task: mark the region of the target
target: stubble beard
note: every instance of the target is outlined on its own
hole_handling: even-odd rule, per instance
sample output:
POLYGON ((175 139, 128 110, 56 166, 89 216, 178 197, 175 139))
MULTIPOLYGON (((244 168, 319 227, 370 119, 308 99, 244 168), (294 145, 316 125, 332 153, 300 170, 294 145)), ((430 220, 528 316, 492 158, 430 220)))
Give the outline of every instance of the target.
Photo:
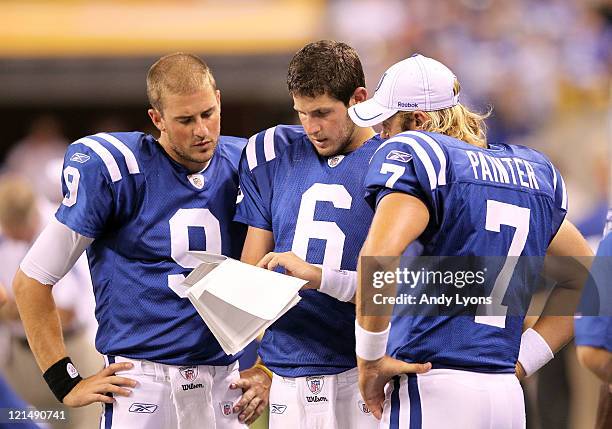
POLYGON ((350 122, 350 119, 347 114, 348 121, 343 128, 338 140, 340 143, 336 145, 332 148, 328 148, 323 152, 320 151, 315 147, 320 156, 331 157, 345 153, 347 148, 350 146, 351 142, 356 126, 350 122))
POLYGON ((216 150, 218 144, 218 140, 214 140, 212 150, 208 151, 204 153, 198 154, 200 156, 195 156, 190 154, 186 151, 181 148, 177 145, 171 144, 171 148, 178 158, 189 163, 198 164, 205 164, 211 160, 216 150))

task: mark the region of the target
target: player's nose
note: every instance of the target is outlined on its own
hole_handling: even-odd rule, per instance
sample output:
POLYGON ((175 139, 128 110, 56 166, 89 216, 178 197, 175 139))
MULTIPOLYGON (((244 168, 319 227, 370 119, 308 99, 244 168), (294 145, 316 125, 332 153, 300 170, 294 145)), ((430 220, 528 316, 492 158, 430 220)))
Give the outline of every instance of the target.
POLYGON ((302 124, 306 133, 310 136, 315 136, 321 132, 321 127, 319 122, 315 119, 309 118, 307 118, 302 120, 302 124))
POLYGON ((208 128, 205 120, 201 118, 197 118, 193 132, 195 136, 199 138, 203 138, 207 136, 208 132, 208 128))

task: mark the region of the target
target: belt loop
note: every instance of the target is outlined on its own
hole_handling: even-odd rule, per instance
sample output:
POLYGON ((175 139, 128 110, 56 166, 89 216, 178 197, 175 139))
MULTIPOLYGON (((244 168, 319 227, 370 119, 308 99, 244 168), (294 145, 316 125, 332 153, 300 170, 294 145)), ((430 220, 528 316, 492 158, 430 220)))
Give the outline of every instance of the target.
POLYGON ((135 372, 139 374, 144 374, 144 373, 142 366, 142 361, 140 360, 130 359, 121 357, 119 361, 116 358, 116 362, 128 362, 133 364, 133 371, 137 371, 135 372))
POLYGON ((211 366, 213 365, 208 366, 202 365, 200 367, 201 369, 206 368, 208 368, 208 370, 211 376, 212 377, 214 378, 216 376, 217 368, 216 366, 211 366))
POLYGON ((156 362, 152 362, 154 367, 155 376, 155 380, 159 382, 162 382, 166 380, 164 369, 162 365, 156 362))
MULTIPOLYGON (((115 363, 125 362, 132 363, 133 367, 132 371, 139 374, 144 374, 144 372, 142 366, 142 361, 123 357, 121 356, 112 356, 113 359, 115 363)), ((109 365, 110 363, 110 358, 108 361, 109 365)))

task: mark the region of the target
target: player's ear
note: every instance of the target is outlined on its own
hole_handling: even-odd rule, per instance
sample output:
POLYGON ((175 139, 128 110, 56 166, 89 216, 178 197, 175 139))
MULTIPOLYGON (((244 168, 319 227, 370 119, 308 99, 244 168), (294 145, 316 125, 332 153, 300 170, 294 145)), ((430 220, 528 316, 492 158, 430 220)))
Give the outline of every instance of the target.
POLYGON ((364 87, 360 87, 356 88, 352 96, 349 101, 349 107, 358 103, 360 103, 367 100, 367 89, 364 87))
POLYGON ((215 92, 217 102, 219 110, 220 112, 221 108, 221 95, 220 90, 216 89, 215 92))
POLYGON ((429 120, 429 115, 425 112, 417 110, 413 112, 413 115, 416 129, 422 129, 423 124, 429 120))
POLYGON ((148 110, 148 114, 156 128, 161 132, 165 131, 165 126, 163 123, 163 119, 161 114, 157 109, 151 108, 149 109, 148 110))

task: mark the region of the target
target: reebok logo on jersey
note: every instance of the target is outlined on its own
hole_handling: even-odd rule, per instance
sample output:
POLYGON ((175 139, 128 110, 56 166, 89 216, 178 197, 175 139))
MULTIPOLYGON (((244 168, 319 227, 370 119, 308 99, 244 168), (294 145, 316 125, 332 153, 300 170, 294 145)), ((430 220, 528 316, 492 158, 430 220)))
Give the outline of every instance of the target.
MULTIPOLYGON (((306 382, 308 387, 311 392, 315 395, 319 394, 322 391, 324 383, 324 376, 309 376, 311 377, 306 377, 306 382)), ((308 401, 311 402, 313 401, 308 401)))
POLYGON ((74 153, 70 159, 72 161, 78 162, 79 163, 83 163, 87 162, 90 158, 90 156, 80 153, 74 153))
POLYGON ((191 384, 187 384, 181 385, 183 391, 194 390, 194 389, 203 388, 203 384, 199 383, 198 384, 190 383, 191 384))
POLYGON ((129 412, 134 413, 154 413, 158 407, 158 406, 154 404, 138 403, 132 403, 129 409, 129 412))
POLYGON ((285 411, 287 407, 287 405, 277 404, 271 404, 271 413, 274 414, 283 414, 285 411))
POLYGON ((399 101, 398 100, 397 107, 402 108, 419 108, 418 103, 413 103, 407 102, 407 103, 399 101))
POLYGON ((180 373, 183 378, 188 381, 194 381, 197 377, 198 373, 198 369, 197 365, 192 367, 180 367, 179 370, 180 373))
POLYGON ((392 150, 387 154, 386 159, 392 160, 404 163, 406 163, 410 162, 413 158, 414 157, 410 154, 402 151, 396 150, 392 150))

